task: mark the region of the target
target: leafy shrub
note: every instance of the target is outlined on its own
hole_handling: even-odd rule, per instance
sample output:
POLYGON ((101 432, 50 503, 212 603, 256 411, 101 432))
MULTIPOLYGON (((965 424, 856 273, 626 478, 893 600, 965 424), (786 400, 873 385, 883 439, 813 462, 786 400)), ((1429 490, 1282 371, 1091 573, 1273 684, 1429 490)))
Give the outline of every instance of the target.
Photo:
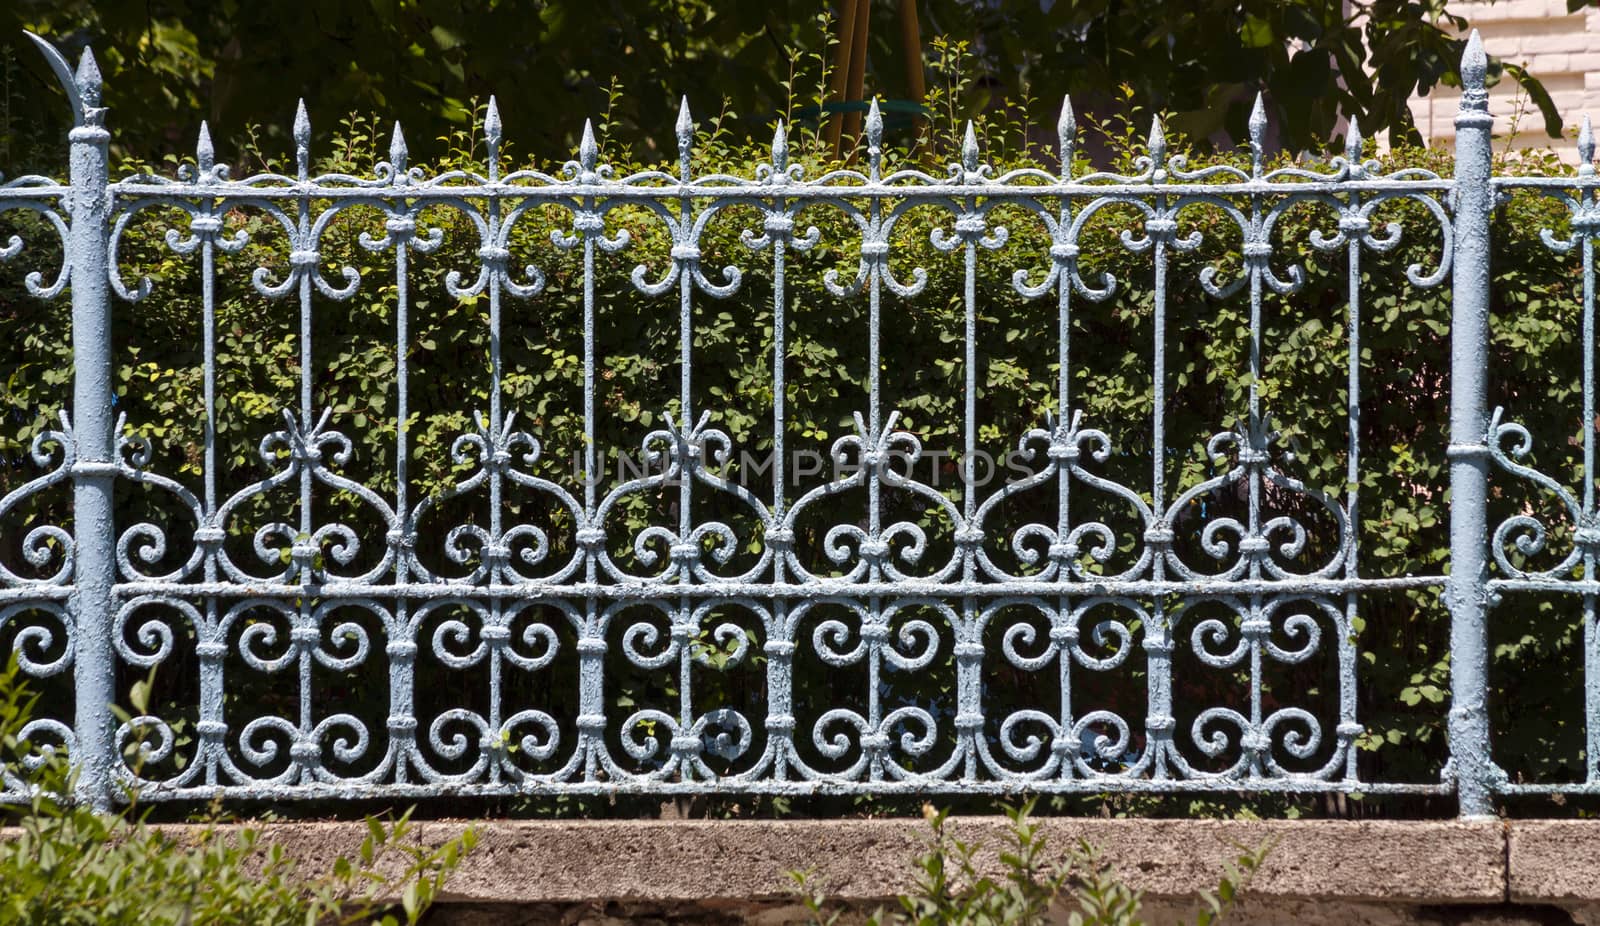
MULTIPOLYGON (((997 852, 1004 873, 998 876, 984 872, 977 860, 984 846, 955 839, 947 830, 949 811, 925 807, 924 816, 932 830, 929 850, 918 859, 918 875, 913 891, 898 898, 899 911, 878 910, 867 919, 869 926, 1027 926, 1061 921, 1058 916, 1065 911, 1069 926, 1138 926, 1144 922, 1140 917, 1142 895, 1117 878, 1094 847, 1082 840, 1062 858, 1053 857, 1037 824, 1031 820, 1032 801, 1019 807, 1006 809, 1012 841, 997 852)), ((1215 891, 1204 891, 1198 899, 1197 926, 1216 924, 1232 907, 1266 857, 1267 849, 1244 850, 1226 867, 1215 891)), ((834 926, 842 916, 804 873, 791 873, 814 926, 834 926)))
MULTIPOLYGON (((223 827, 217 814, 185 836, 151 826, 137 805, 121 814, 104 813, 53 796, 71 793, 73 775, 63 755, 47 751, 30 755, 27 783, 34 791, 26 807, 0 813, 16 815, 14 832, 0 840, 0 923, 47 926, 336 926, 417 924, 477 837, 472 829, 434 850, 413 842, 409 811, 389 823, 369 816, 367 833, 355 857, 338 856, 330 871, 316 874, 301 870, 260 826, 223 827)), ((23 688, 14 658, 0 676, 0 746, 13 753, 38 697, 23 688)))

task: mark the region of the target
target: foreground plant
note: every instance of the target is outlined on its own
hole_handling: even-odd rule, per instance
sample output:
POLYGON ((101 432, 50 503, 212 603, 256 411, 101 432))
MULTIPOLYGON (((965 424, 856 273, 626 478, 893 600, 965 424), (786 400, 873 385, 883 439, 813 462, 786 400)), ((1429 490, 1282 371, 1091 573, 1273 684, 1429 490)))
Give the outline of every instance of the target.
MULTIPOLYGON (((1017 926, 1059 921, 1063 912, 1070 926, 1141 926, 1142 893, 1124 884, 1089 843, 1082 840, 1062 858, 1051 858, 1044 837, 1031 815, 1034 804, 1031 800, 1020 807, 1007 809, 1011 841, 997 853, 1005 873, 997 877, 982 871, 977 859, 984 846, 955 839, 948 830, 949 811, 925 807, 924 815, 932 831, 928 852, 919 858, 915 889, 897 899, 899 911, 876 910, 866 921, 871 926, 1017 926)), ((1229 912, 1264 860, 1268 849, 1244 850, 1224 868, 1216 889, 1199 894, 1196 926, 1213 926, 1229 912)), ((814 926, 833 926, 842 916, 804 873, 791 872, 814 926)))
POLYGON ((478 836, 471 830, 437 848, 425 848, 414 840, 409 810, 393 822, 367 817, 368 832, 355 857, 339 856, 326 873, 304 872, 256 827, 223 828, 217 809, 199 826, 176 831, 154 827, 136 804, 121 814, 107 813, 58 797, 72 793, 73 773, 65 757, 47 748, 30 752, 21 735, 38 699, 21 686, 15 656, 0 675, 0 772, 18 776, 31 794, 30 802, 15 813, 14 830, 0 838, 0 923, 22 926, 291 926, 418 923, 478 836))

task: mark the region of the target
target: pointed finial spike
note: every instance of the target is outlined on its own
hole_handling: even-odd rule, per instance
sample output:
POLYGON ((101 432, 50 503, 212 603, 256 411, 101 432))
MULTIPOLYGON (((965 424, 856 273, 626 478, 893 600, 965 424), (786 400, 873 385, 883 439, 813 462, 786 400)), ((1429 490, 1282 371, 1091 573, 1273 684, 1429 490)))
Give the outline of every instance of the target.
POLYGON ((773 166, 781 173, 787 166, 788 146, 786 130, 784 123, 781 119, 776 124, 772 145, 772 156, 773 166))
POLYGON ((196 151, 198 167, 202 173, 209 172, 215 164, 215 155, 213 143, 209 130, 207 122, 203 120, 199 130, 196 151))
POLYGON ((581 168, 586 171, 593 171, 598 159, 598 146, 594 134, 591 120, 586 118, 579 147, 579 159, 581 168))
POLYGON ((679 113, 676 124, 676 131, 679 153, 680 171, 685 178, 689 175, 691 164, 691 153, 694 130, 694 124, 690 113, 687 95, 681 97, 679 113))
POLYGON ((1362 155, 1364 143, 1357 116, 1352 115, 1349 120, 1345 141, 1345 153, 1347 161, 1352 164, 1358 163, 1362 155))
POLYGON ((391 142, 389 159, 397 171, 405 171, 408 151, 400 122, 396 121, 393 131, 391 142))
POLYGON ((870 103, 866 124, 866 130, 869 147, 876 148, 881 148, 883 131, 883 120, 877 96, 875 94, 870 103))
POLYGON ((297 170, 302 180, 308 176, 310 166, 309 149, 311 138, 310 124, 304 99, 302 97, 298 103, 292 129, 296 150, 296 158, 297 170))
POLYGON ((964 137, 961 151, 963 166, 970 171, 976 169, 978 164, 979 151, 973 122, 969 120, 966 124, 964 137))
POLYGON ((89 107, 99 107, 101 103, 102 76, 91 47, 86 47, 81 56, 75 77, 75 81, 85 105, 89 107))
POLYGON ((1582 120, 1577 141, 1577 145, 1580 161, 1580 166, 1586 166, 1592 169, 1595 153, 1595 145, 1590 117, 1586 113, 1582 120))
POLYGON ((680 108, 675 127, 680 147, 688 147, 692 134, 694 126, 686 94, 680 98, 680 108))
POLYGON ((309 149, 310 137, 310 123, 303 97, 298 103, 293 123, 292 132, 296 146, 300 149, 309 149))
POLYGON ((1058 146, 1064 164, 1070 164, 1070 155, 1074 147, 1076 131, 1075 117, 1069 96, 1064 96, 1057 124, 1058 146))
POLYGON ((1487 71, 1487 58, 1479 31, 1473 28, 1468 40, 1460 64, 1460 75, 1464 89, 1484 89, 1487 71))
POLYGON ((485 138, 490 146, 498 146, 502 138, 503 127, 496 99, 492 94, 488 101, 484 123, 485 138))
POLYGON ((1151 159, 1159 163, 1164 160, 1167 152, 1167 144, 1160 116, 1153 117, 1148 144, 1151 159))
POLYGON ((1267 118, 1264 103, 1264 94, 1258 91, 1249 118, 1248 123, 1252 146, 1259 148, 1262 145, 1267 124, 1267 118))

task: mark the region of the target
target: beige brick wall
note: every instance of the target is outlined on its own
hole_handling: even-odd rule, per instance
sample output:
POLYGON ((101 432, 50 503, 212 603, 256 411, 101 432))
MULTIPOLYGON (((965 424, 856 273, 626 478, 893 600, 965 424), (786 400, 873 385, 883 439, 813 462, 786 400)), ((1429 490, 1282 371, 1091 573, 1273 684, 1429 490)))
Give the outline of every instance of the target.
MULTIPOLYGON (((1566 137, 1554 140, 1545 133, 1542 115, 1512 79, 1504 79, 1491 92, 1490 106, 1495 118, 1497 148, 1553 147, 1569 161, 1576 161, 1575 140, 1576 129, 1585 112, 1600 123, 1600 9, 1591 8, 1568 14, 1565 0, 1503 0, 1492 2, 1452 3, 1450 10, 1467 18, 1481 33, 1487 51, 1505 61, 1524 65, 1545 84, 1566 124, 1566 137)), ((1460 94, 1453 88, 1437 87, 1430 95, 1412 100, 1411 107, 1421 134, 1433 145, 1450 145, 1455 135, 1453 122, 1460 94)))

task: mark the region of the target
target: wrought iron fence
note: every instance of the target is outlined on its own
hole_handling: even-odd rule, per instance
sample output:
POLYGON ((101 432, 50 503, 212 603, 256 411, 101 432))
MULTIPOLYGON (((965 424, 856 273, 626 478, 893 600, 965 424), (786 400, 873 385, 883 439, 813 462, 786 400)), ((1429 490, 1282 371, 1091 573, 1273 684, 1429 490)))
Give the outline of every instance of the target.
MULTIPOLYGON (((1524 464, 1528 433, 1486 409, 1490 217, 1498 192, 1527 187, 1562 197, 1573 213, 1572 237, 1548 243, 1583 255, 1584 421, 1594 422, 1593 242, 1600 215, 1587 125, 1577 178, 1493 177, 1483 51, 1474 35, 1466 54, 1454 178, 1412 169, 1386 175, 1353 144, 1324 167, 1264 168, 1260 104, 1250 122, 1253 167, 1193 166, 1169 154, 1158 123, 1134 172, 1072 175, 1073 113, 1061 112, 1062 172, 991 170, 971 133, 947 173, 884 168, 878 113, 868 114, 866 166, 809 178, 789 160, 783 127, 751 175, 693 174, 688 108, 678 121, 679 171, 613 176, 590 132, 559 174, 501 170, 499 113, 489 104, 487 172, 428 175, 410 167, 400 134, 372 176, 314 175, 304 108, 294 123, 295 173, 232 178, 203 131, 192 170, 111 180, 98 69, 87 51, 76 71, 38 38, 72 105, 69 182, 23 176, 0 185, 0 210, 33 210, 62 238, 60 271, 25 280, 39 298, 72 294, 73 406, 33 447, 42 474, 0 500, 30 567, 0 568, 0 615, 26 674, 70 678, 75 716, 34 721, 24 738, 71 749, 86 799, 284 798, 645 792, 802 793, 1220 791, 1455 793, 1464 816, 1490 813, 1495 795, 1530 789, 1592 791, 1600 707, 1595 632, 1593 428, 1585 429, 1582 497, 1524 464), (1408 270, 1415 287, 1453 283, 1449 574, 1363 578, 1358 552, 1361 259, 1395 247, 1402 229, 1373 221, 1376 209, 1403 198, 1430 214, 1442 241, 1435 266, 1408 270), (1275 223, 1306 202, 1330 209, 1338 228, 1310 244, 1348 257, 1348 489, 1340 496, 1305 484, 1284 467, 1259 391, 1263 298, 1298 288, 1301 271, 1273 267, 1275 223), (131 222, 151 208, 187 212, 165 241, 203 266, 205 435, 198 490, 152 467, 149 449, 116 421, 111 380, 114 297, 137 303, 154 290, 120 271, 119 246, 131 222), (1509 784, 1489 756, 1486 612, 1491 597, 1527 590, 1581 597, 1586 645, 1589 780, 1571 785, 1509 784), (1238 428, 1210 439, 1217 475, 1177 491, 1166 482, 1164 339, 1170 259, 1201 244, 1178 220, 1196 206, 1223 213, 1243 238, 1237 275, 1207 270, 1200 282, 1213 297, 1249 299, 1249 397, 1238 428), (1393 589, 1441 589, 1451 612, 1450 761, 1437 782, 1371 782, 1357 774, 1357 596, 1393 589), (819 243, 803 210, 838 209, 860 234, 855 272, 826 279, 836 297, 867 300, 865 407, 828 453, 844 471, 805 492, 791 492, 787 440, 785 259, 819 243), (477 274, 451 274, 448 297, 485 301, 491 341, 489 406, 450 450, 462 475, 444 494, 409 492, 409 391, 410 259, 441 244, 424 211, 457 209, 477 231, 477 274), (609 217, 621 207, 649 210, 672 237, 668 271, 633 273, 642 297, 677 295, 679 406, 641 440, 645 472, 607 484, 598 473, 595 259, 631 245, 609 217), (356 207, 381 211, 383 231, 361 243, 394 259, 395 491, 382 494, 345 472, 353 443, 313 401, 313 313, 365 285, 355 268, 329 278, 318 245, 332 222, 356 207), (290 243, 287 273, 256 269, 254 291, 300 306, 299 403, 260 445, 261 481, 231 487, 217 455, 216 261, 248 241, 223 218, 238 209, 261 215, 290 243), (914 299, 928 275, 890 265, 895 224, 914 207, 942 210, 953 224, 931 242, 962 266, 963 477, 953 489, 915 475, 923 448, 881 394, 884 298, 914 299), (1121 284, 1079 265, 1080 237, 1099 212, 1137 210, 1121 246, 1150 258, 1154 320, 1150 482, 1123 485, 1100 469, 1119 443, 1072 410, 1070 314, 1121 284), (1026 475, 990 490, 979 485, 977 257, 1008 242, 995 210, 1024 212, 1049 230, 1048 272, 1012 283, 1058 316, 1053 416, 1015 440, 1026 475), (512 228, 545 206, 571 216, 552 248, 581 255, 583 443, 578 478, 564 484, 534 472, 541 439, 516 424, 501 387, 502 304, 540 298, 550 284, 536 264, 513 263, 512 228), (742 242, 772 264, 772 476, 764 489, 729 476, 733 443, 695 387, 696 301, 733 294, 742 272, 703 266, 700 238, 710 219, 737 207, 760 213, 742 242), (165 665, 182 657, 196 664, 198 703, 180 765, 173 723, 153 715, 114 718, 116 673, 165 665), (1564 561, 1539 573, 1505 551, 1541 549, 1547 527, 1525 512, 1489 530, 1486 486, 1496 467, 1554 493, 1576 530, 1564 561), (1324 659, 1337 689, 1326 714, 1262 695, 1266 667, 1324 659), (320 673, 377 666, 389 705, 381 729, 318 691, 320 673), (1174 705, 1174 654, 1180 648, 1243 686, 1237 705, 1174 705), (1143 714, 1074 705, 1080 684, 1143 658, 1143 714), (416 705, 419 656, 471 676, 483 697, 424 717, 416 705), (119 523, 112 492, 120 480, 166 495, 182 514, 166 525, 119 523), (672 708, 619 711, 611 686, 618 665, 666 679, 672 708), (995 666, 1037 677, 1057 706, 997 708, 985 696, 995 666), (704 678, 732 666, 754 667, 762 714, 720 703, 704 678), (664 522, 618 537, 607 519, 641 493, 675 499, 664 522), (71 485, 70 526, 15 522, 33 496, 71 485), (862 690, 805 689, 798 659, 865 672, 862 690), (1054 499, 1055 520, 999 527, 1001 506, 1028 492, 1054 499), (286 681, 283 705, 225 697, 243 672, 286 681), (900 679, 947 672, 952 695, 937 705, 895 696, 900 679), (511 675, 555 678, 571 711, 533 702, 504 682, 511 675), (1127 507, 1132 530, 1075 515, 1074 499, 1090 493, 1127 507), (381 527, 381 537, 316 513, 328 494, 351 500, 381 527), (558 514, 546 523, 508 522, 510 498, 540 498, 558 514), (487 516, 436 526, 447 499, 482 496, 487 516), (283 489, 280 518, 249 532, 238 513, 283 489), (414 548, 423 532, 441 534, 455 573, 422 562, 414 548), (1219 489, 1238 492, 1248 514, 1188 514, 1219 489), (743 509, 738 524, 696 516, 702 493, 743 509), (811 515, 827 523, 820 552, 799 549, 796 523, 811 515), (1293 496, 1318 522, 1267 510, 1265 494, 1293 496)), ((16 766, 5 772, 5 799, 27 794, 16 766)))

